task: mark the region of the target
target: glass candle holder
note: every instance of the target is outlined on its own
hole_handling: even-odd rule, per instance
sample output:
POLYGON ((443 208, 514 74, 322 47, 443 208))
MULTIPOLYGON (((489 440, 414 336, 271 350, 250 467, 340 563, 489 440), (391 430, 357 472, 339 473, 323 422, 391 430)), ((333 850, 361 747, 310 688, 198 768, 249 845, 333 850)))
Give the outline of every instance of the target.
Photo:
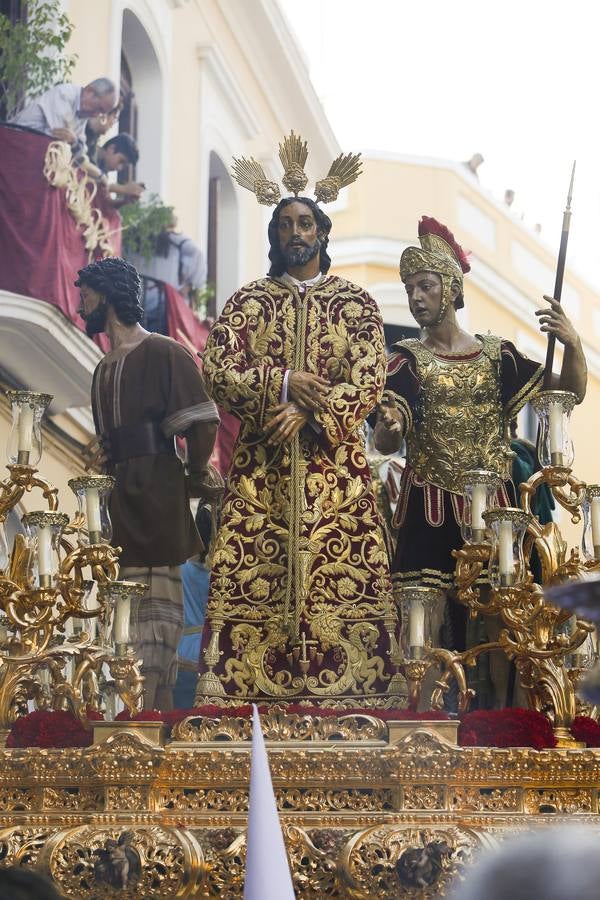
POLYGON ((508 507, 504 508, 496 507, 485 512, 483 516, 490 530, 491 538, 491 552, 488 567, 488 576, 490 584, 494 588, 510 587, 522 583, 525 579, 527 573, 523 551, 523 541, 529 523, 531 519, 530 515, 518 508, 508 507))
POLYGON ((109 513, 108 500, 116 480, 111 476, 103 475, 88 475, 70 479, 68 484, 77 497, 80 517, 87 525, 87 531, 83 526, 79 531, 79 540, 81 544, 89 544, 110 543, 112 536, 112 524, 109 513))
POLYGON ((537 447, 538 453, 542 467, 557 466, 570 468, 574 460, 574 450, 572 441, 569 434, 569 420, 572 411, 577 402, 576 394, 568 391, 552 390, 539 392, 532 400, 532 404, 538 417, 540 425, 537 447))
POLYGON ((70 518, 65 513, 44 511, 34 511, 23 515, 22 520, 29 548, 35 559, 34 570, 37 574, 37 583, 40 588, 51 588, 55 573, 58 569, 60 541, 62 533, 70 518))
POLYGON ((0 653, 6 648, 9 638, 9 629, 10 621, 6 615, 0 612, 0 653))
POLYGON ((591 561, 600 561, 600 484, 591 484, 586 487, 585 495, 582 504, 584 524, 582 542, 582 548, 584 556, 591 561))
POLYGON ((4 572, 7 568, 10 560, 10 556, 4 521, 0 521, 0 571, 4 572))
POLYGON ((432 630, 431 625, 432 613, 436 606, 445 602, 445 595, 441 590, 423 586, 409 586, 399 589, 398 597, 400 604, 402 623, 402 648, 405 656, 414 659, 422 658, 424 646, 432 644, 432 630))
POLYGON ((12 426, 8 442, 7 455, 9 464, 28 465, 35 466, 40 461, 42 453, 42 442, 41 423, 45 410, 53 399, 52 395, 37 392, 11 390, 6 392, 12 407, 12 426))
POLYGON ((486 539, 486 525, 483 517, 483 513, 497 504, 497 493, 501 480, 498 474, 488 470, 479 469, 466 471, 463 476, 463 496, 464 502, 461 526, 461 534, 464 541, 471 543, 483 543, 486 539))
POLYGON ((128 644, 136 642, 137 638, 135 630, 137 614, 134 618, 132 624, 132 602, 143 597, 147 592, 148 586, 142 583, 123 581, 114 581, 102 586, 101 591, 102 597, 112 612, 112 623, 111 636, 117 657, 127 655, 128 644))

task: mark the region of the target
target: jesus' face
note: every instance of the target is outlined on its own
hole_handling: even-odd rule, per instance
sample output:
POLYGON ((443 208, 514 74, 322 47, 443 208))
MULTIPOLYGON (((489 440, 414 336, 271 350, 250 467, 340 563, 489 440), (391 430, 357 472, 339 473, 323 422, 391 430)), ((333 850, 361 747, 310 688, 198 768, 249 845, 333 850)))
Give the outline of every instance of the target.
POLYGON ((294 201, 284 207, 279 217, 278 232, 281 251, 286 261, 288 270, 293 269, 306 264, 318 254, 320 247, 317 224, 312 211, 308 205, 299 201, 294 201))

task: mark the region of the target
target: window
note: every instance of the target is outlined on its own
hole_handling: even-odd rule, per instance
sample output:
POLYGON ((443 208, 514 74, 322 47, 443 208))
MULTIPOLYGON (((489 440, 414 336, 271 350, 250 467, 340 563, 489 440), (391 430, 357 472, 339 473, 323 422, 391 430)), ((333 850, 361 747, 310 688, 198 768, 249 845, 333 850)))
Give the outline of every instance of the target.
MULTIPOLYGON (((124 132, 130 135, 137 141, 138 135, 138 112, 130 66, 124 53, 121 53, 120 97, 123 104, 118 123, 120 133, 124 132)), ((129 165, 118 173, 118 182, 124 184, 136 179, 135 166, 129 165)))

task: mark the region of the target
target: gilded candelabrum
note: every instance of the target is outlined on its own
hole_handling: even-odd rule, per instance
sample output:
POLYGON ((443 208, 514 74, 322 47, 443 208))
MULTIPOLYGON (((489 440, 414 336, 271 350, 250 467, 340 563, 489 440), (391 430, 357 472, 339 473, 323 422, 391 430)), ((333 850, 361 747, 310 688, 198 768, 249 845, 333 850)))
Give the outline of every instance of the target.
POLYGON ((101 704, 100 681, 104 672, 111 675, 116 693, 133 714, 141 707, 143 682, 139 662, 128 648, 130 598, 140 595, 145 586, 117 581, 119 549, 110 545, 111 532, 107 498, 114 480, 107 476, 86 476, 69 482, 79 501, 79 514, 72 520, 58 509, 58 491, 37 474, 36 464, 41 456, 41 418, 52 397, 32 392, 12 391, 8 393, 13 407, 13 427, 9 444, 9 475, 0 485, 0 728, 6 730, 16 718, 31 709, 71 709, 85 724, 88 710, 98 710, 101 704), (24 514, 20 522, 25 533, 17 533, 12 548, 7 545, 4 523, 24 495, 39 490, 46 508, 24 514))
MULTIPOLYGON (((457 656, 463 664, 471 664, 480 653, 501 649, 514 662, 533 709, 548 713, 552 719, 559 746, 574 746, 570 725, 578 711, 575 690, 581 677, 582 646, 594 629, 594 625, 553 603, 545 594, 546 588, 585 577, 592 571, 600 569, 600 490, 597 485, 587 487, 572 474, 573 450, 567 434, 567 420, 574 403, 574 396, 562 391, 546 391, 534 403, 540 419, 540 438, 537 449, 543 467, 520 486, 520 507, 508 508, 485 504, 477 511, 478 521, 485 520, 485 530, 473 529, 465 537, 464 547, 455 552, 457 597, 469 608, 471 615, 499 616, 503 627, 496 641, 475 647, 457 656), (555 522, 542 524, 533 513, 534 499, 542 485, 547 485, 557 503, 569 512, 574 523, 579 522, 584 514, 586 522, 583 545, 585 558, 575 548, 567 557, 567 546, 555 522), (535 555, 539 584, 533 579, 532 560, 535 555)), ((465 482, 473 484, 473 473, 465 473, 465 482)))
POLYGON ((444 594, 437 589, 421 586, 407 586, 396 591, 396 601, 400 607, 402 629, 400 643, 394 637, 392 616, 388 628, 391 646, 391 660, 396 669, 389 689, 401 695, 404 684, 407 695, 408 707, 414 711, 429 707, 438 711, 443 708, 445 695, 452 681, 456 683, 458 698, 458 711, 466 712, 474 693, 468 686, 463 661, 461 654, 432 645, 432 637, 435 630, 433 623, 444 606, 444 594))

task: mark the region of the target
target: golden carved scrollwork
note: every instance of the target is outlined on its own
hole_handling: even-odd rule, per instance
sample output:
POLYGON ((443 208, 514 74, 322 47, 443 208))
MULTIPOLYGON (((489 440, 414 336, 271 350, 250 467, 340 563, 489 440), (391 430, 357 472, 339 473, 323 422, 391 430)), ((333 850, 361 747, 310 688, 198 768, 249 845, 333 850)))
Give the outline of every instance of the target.
MULTIPOLYGON (((318 716, 286 713, 285 707, 274 706, 268 709, 261 717, 261 726, 266 740, 314 740, 318 741, 335 740, 364 740, 377 741, 385 738, 387 731, 385 723, 376 717, 364 714, 354 714, 322 717, 318 716)), ((173 740, 191 742, 214 740, 250 740, 252 735, 252 721, 247 717, 226 716, 214 718, 201 716, 189 716, 174 726, 172 734, 173 740)))
POLYGON ((199 870, 202 857, 200 848, 193 836, 178 829, 154 826, 134 826, 126 830, 114 827, 104 828, 89 826, 71 828, 57 832, 45 846, 37 864, 47 869, 66 895, 78 898, 84 896, 93 900, 103 900, 110 897, 128 898, 151 897, 161 898, 194 896, 195 885, 190 883, 190 872, 199 870))
POLYGON ((445 896, 453 881, 461 875, 475 852, 482 845, 479 836, 473 831, 452 826, 400 827, 391 825, 374 827, 358 833, 346 846, 343 857, 346 864, 348 897, 364 899, 370 896, 375 886, 377 898, 396 898, 404 893, 433 898, 445 896))
MULTIPOLYGON (((301 740, 272 737, 269 760, 297 897, 308 898, 444 897, 478 847, 492 845, 507 832, 529 827, 533 815, 537 824, 576 821, 598 828, 600 751, 460 748, 429 730, 427 722, 394 744, 383 740, 301 740)), ((4 797, 3 828, 0 832, 0 864, 26 864, 50 873, 67 895, 84 900, 117 897, 242 897, 244 877, 250 746, 243 736, 220 743, 209 730, 201 743, 156 747, 139 735, 123 731, 96 746, 74 750, 0 750, 0 797, 4 797)), ((298 721, 285 734, 295 735, 298 721)))
POLYGON ((244 885, 245 867, 245 835, 240 828, 236 829, 230 827, 203 831, 199 838, 205 862, 205 873, 201 888, 200 897, 226 896, 230 898, 242 897, 244 885))

